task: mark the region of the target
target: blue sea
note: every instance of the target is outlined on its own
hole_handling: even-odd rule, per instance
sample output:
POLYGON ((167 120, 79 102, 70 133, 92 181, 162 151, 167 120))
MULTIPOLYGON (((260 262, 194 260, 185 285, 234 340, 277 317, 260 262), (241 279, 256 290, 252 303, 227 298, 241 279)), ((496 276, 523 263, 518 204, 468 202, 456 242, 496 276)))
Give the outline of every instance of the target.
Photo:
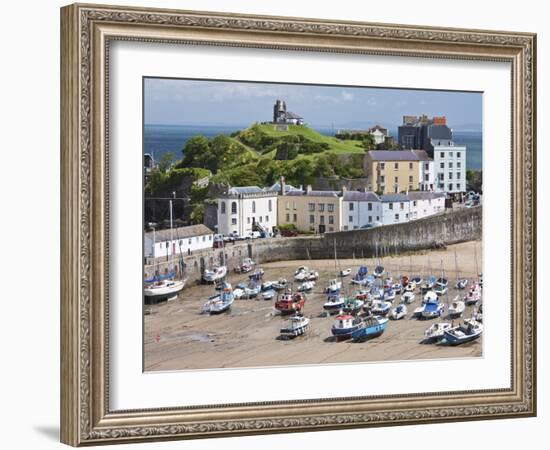
MULTIPOLYGON (((175 161, 182 157, 182 151, 188 139, 197 135, 202 135, 209 138, 222 134, 229 135, 234 132, 245 128, 249 125, 222 126, 198 125, 144 125, 144 153, 151 153, 158 162, 163 154, 169 152, 173 153, 175 161)), ((478 131, 455 131, 453 133, 454 140, 456 145, 463 145, 467 147, 467 168, 477 170, 482 170, 482 132, 478 131)), ((319 128, 315 130, 326 135, 334 135, 333 129, 319 128)), ((392 135, 396 136, 397 132, 392 135)))

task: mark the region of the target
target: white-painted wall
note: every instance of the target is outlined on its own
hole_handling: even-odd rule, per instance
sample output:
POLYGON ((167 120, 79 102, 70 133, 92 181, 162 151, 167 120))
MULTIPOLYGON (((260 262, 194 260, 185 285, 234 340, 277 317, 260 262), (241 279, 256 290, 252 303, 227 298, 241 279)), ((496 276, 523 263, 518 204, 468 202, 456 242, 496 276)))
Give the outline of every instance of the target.
POLYGON ((445 207, 445 198, 443 197, 433 199, 429 199, 411 200, 410 205, 410 220, 414 220, 419 219, 444 211, 445 207))
POLYGON ((273 227, 277 226, 277 194, 267 196, 254 196, 238 198, 218 198, 218 233, 225 235, 236 233, 240 236, 249 236, 252 231, 252 224, 255 221, 269 232, 273 232, 273 227), (222 203, 225 203, 225 213, 223 208, 222 203), (231 209, 234 202, 236 209, 231 209))
POLYGON ((419 161, 419 186, 420 190, 425 191, 434 191, 435 189, 434 160, 428 161, 419 161))
POLYGON ((410 219, 410 201, 404 201, 402 202, 382 202, 382 224, 385 225, 408 222, 410 219), (396 219, 396 213, 399 216, 396 219))
POLYGON ((434 158, 435 191, 453 193, 462 192, 466 192, 466 147, 462 146, 434 146, 434 158))
MULTIPOLYGON (((193 251, 205 249, 213 247, 213 233, 208 234, 177 239, 175 236, 173 240, 167 240, 155 242, 154 251, 154 257, 168 257, 181 254, 185 255, 193 251)), ((144 241, 144 255, 147 257, 153 257, 153 240, 151 236, 145 236, 144 241)))
POLYGON ((374 224, 377 222, 382 222, 382 211, 381 202, 377 201, 373 202, 361 201, 343 201, 342 216, 342 229, 343 231, 356 229, 368 224, 374 224))

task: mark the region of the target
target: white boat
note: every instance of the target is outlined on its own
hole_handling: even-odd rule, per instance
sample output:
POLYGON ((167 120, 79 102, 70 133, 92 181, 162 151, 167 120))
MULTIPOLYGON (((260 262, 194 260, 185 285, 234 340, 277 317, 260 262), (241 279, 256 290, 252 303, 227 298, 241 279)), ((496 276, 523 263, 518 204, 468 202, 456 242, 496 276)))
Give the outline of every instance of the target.
POLYGON ((297 290, 300 292, 306 292, 310 291, 314 288, 315 284, 315 282, 313 281, 306 281, 302 283, 301 283, 297 290))
POLYGON ((391 312, 391 318, 395 320, 398 320, 403 318, 406 317, 407 311, 407 307, 403 304, 399 304, 398 306, 394 308, 391 312))
POLYGON ((272 288, 278 291, 286 289, 286 288, 288 284, 287 280, 283 278, 282 278, 277 281, 278 282, 273 283, 272 288))
POLYGON ((333 279, 329 281, 328 285, 325 290, 325 293, 333 293, 337 292, 341 289, 342 285, 341 281, 335 280, 337 279, 333 279))
POLYGON ((329 295, 326 302, 323 304, 323 308, 325 311, 332 312, 340 311, 344 306, 346 299, 344 296, 336 295, 329 295))
POLYGON ((411 281, 405 286, 404 291, 407 292, 414 292, 416 288, 416 284, 415 283, 411 281))
POLYGON ((310 319, 299 314, 295 314, 289 318, 289 321, 286 327, 280 329, 280 333, 281 337, 289 339, 289 338, 293 338, 304 334, 308 331, 309 327, 310 319))
POLYGON ((210 299, 203 305, 203 312, 211 314, 219 314, 223 312, 228 311, 233 303, 234 299, 234 293, 229 289, 225 289, 221 294, 210 299))
POLYGON ((461 278, 460 280, 459 278, 455 284, 455 289, 461 290, 465 289, 468 283, 468 280, 464 278, 461 278))
POLYGON ((306 280, 308 275, 309 275, 309 271, 301 271, 294 276, 294 279, 297 281, 304 281, 306 280))
POLYGON ((475 283, 470 287, 469 293, 465 296, 464 300, 467 306, 468 305, 473 305, 478 303, 481 299, 481 288, 479 284, 475 283))
POLYGON ((441 284, 442 283, 437 283, 434 289, 435 294, 439 296, 445 295, 447 293, 448 289, 447 285, 441 284))
POLYGON ((483 325, 475 320, 465 320, 463 324, 453 327, 449 329, 444 332, 443 342, 449 345, 459 345, 463 343, 472 341, 480 337, 483 331, 483 325))
POLYGON ((247 287, 244 288, 244 297, 249 298, 247 299, 254 298, 261 292, 261 287, 258 285, 254 283, 250 283, 247 287))
POLYGON ((439 302, 439 297, 432 291, 428 291, 424 297, 423 302, 423 306, 415 310, 415 314, 418 312, 421 317, 427 319, 442 316, 444 309, 444 305, 439 302))
POLYGON ((372 306, 371 309, 372 314, 382 316, 384 316, 389 313, 389 312, 391 308, 392 304, 391 302, 379 301, 375 301, 372 306))
POLYGON ((350 275, 352 270, 351 268, 348 268, 340 271, 340 275, 341 277, 345 277, 350 275))
POLYGON ((176 280, 167 279, 147 285, 144 289, 144 294, 146 302, 151 303, 156 303, 165 300, 169 300, 175 298, 185 285, 185 280, 176 280))
POLYGON ((458 300, 458 295, 449 306, 448 309, 448 316, 451 318, 455 318, 461 316, 465 309, 465 303, 462 301, 458 300))
POLYGON ((401 295, 403 291, 403 287, 401 283, 393 283, 391 287, 397 295, 401 295))
POLYGON ((304 272, 308 272, 309 270, 310 269, 306 266, 301 266, 295 271, 294 275, 298 275, 300 273, 304 272))
POLYGON ((244 289, 238 288, 237 288, 233 290, 233 294, 235 299, 241 299, 244 295, 245 294, 244 289))
POLYGON ((483 322, 483 312, 482 303, 480 303, 474 310, 472 314, 472 318, 478 322, 483 322))
POLYGON ((382 276, 384 272, 384 267, 379 265, 380 266, 376 266, 374 270, 374 276, 378 278, 382 276))
POLYGON ((401 302, 404 303, 409 304, 415 301, 415 296, 414 292, 409 291, 404 293, 401 296, 401 302))
POLYGON ((207 283, 215 283, 220 280, 221 280, 226 276, 227 272, 227 267, 225 266, 219 266, 217 267, 213 267, 212 269, 208 269, 204 271, 203 276, 203 280, 207 283))
POLYGON ((264 300, 271 300, 275 297, 276 293, 276 291, 272 289, 268 289, 270 290, 263 291, 261 295, 264 300))
POLYGON ((447 322, 439 322, 433 324, 428 328, 424 332, 425 339, 430 340, 437 340, 443 338, 444 332, 452 327, 452 324, 447 322))
POLYGON ((312 281, 317 280, 319 276, 318 272, 312 270, 308 272, 307 271, 305 280, 308 281, 312 281))

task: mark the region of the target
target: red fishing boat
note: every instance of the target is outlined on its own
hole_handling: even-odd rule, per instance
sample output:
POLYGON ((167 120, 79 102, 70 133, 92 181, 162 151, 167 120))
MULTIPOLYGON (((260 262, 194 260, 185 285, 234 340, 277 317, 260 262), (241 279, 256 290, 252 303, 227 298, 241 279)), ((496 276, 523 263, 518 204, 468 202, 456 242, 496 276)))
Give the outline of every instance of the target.
POLYGON ((288 289, 278 298, 275 304, 275 308, 283 314, 287 314, 294 313, 298 311, 301 311, 304 306, 305 302, 305 297, 302 293, 298 292, 292 292, 292 290, 288 289))

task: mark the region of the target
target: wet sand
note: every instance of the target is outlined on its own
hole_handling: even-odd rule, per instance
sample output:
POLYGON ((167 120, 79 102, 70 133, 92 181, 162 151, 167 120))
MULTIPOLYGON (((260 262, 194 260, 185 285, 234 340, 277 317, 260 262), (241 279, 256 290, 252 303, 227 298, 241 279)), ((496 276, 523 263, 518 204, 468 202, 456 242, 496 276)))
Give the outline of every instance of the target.
MULTIPOLYGON (((273 307, 275 300, 267 301, 261 299, 235 300, 230 311, 219 315, 201 314, 201 308, 207 297, 215 293, 213 285, 192 285, 185 288, 176 300, 153 306, 146 306, 144 342, 144 367, 146 371, 272 366, 422 359, 478 357, 482 355, 482 339, 455 347, 421 343, 426 328, 439 319, 419 320, 411 317, 414 310, 422 301, 417 288, 415 301, 407 307, 407 317, 398 321, 391 320, 382 336, 363 343, 345 341, 335 342, 330 332, 335 316, 327 317, 322 307, 327 295, 322 293, 329 279, 335 278, 335 260, 308 260, 275 262, 261 265, 265 272, 264 281, 285 278, 290 282, 297 267, 304 265, 320 273, 313 292, 307 294, 303 314, 311 319, 309 333, 291 340, 278 339, 280 328, 286 324, 287 318, 278 314, 273 307)), ((465 291, 455 291, 455 249, 460 276, 472 280, 481 269, 481 245, 479 240, 450 246, 446 249, 382 258, 382 264, 395 280, 402 275, 440 276, 442 261, 445 275, 449 280, 448 302, 452 302, 456 295, 464 295, 465 291), (477 267, 474 258, 474 252, 477 256, 477 267)), ((350 295, 356 288, 348 283, 360 265, 367 265, 370 273, 375 265, 374 259, 339 260, 338 269, 352 268, 352 274, 343 280, 350 295)), ((230 272, 227 279, 233 286, 248 279, 248 274, 238 275, 230 272)), ((471 317, 473 307, 467 306, 463 317, 471 317)), ((394 305, 398 304, 400 296, 395 296, 394 305)))

